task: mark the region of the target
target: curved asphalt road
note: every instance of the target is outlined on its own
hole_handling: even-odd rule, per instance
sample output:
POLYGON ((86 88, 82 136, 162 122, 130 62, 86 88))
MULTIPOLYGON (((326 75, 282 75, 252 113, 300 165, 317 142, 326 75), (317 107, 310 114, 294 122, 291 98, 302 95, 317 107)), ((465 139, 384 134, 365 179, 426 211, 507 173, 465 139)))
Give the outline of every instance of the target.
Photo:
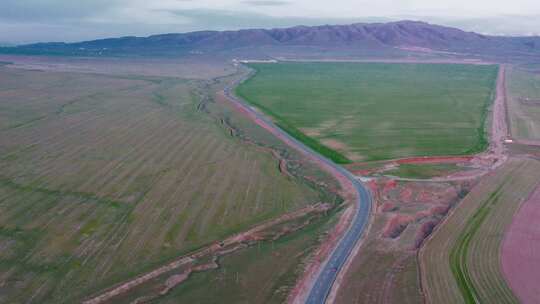
POLYGON ((309 293, 306 303, 313 304, 321 304, 325 302, 330 292, 338 274, 357 243, 363 235, 367 226, 371 212, 372 204, 372 197, 366 187, 360 182, 347 170, 321 155, 294 138, 274 124, 271 120, 252 108, 245 102, 231 93, 231 88, 236 86, 250 77, 251 74, 244 78, 239 80, 224 89, 224 93, 229 100, 254 115, 264 123, 282 136, 286 138, 300 149, 309 153, 322 162, 330 166, 339 172, 351 182, 357 192, 357 207, 355 216, 352 223, 336 247, 332 252, 315 281, 309 293))

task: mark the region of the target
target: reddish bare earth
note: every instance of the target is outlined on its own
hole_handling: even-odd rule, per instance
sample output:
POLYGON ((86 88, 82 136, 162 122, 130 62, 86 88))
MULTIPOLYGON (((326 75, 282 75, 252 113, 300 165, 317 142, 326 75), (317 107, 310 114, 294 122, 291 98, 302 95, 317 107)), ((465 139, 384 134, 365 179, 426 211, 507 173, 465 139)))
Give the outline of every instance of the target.
POLYGON ((361 254, 356 255, 349 263, 336 282, 339 287, 333 289, 327 303, 418 303, 422 301, 422 297, 417 275, 417 267, 415 255, 418 248, 433 229, 445 216, 453 205, 457 203, 465 193, 475 185, 475 181, 445 182, 436 182, 426 181, 420 182, 398 181, 386 178, 380 178, 372 181, 368 184, 374 196, 375 210, 370 230, 360 248, 361 254))
POLYGON ((506 234, 502 247, 501 259, 503 272, 512 290, 522 303, 540 303, 540 290, 539 286, 540 278, 540 225, 537 224, 540 217, 540 185, 532 195, 522 206, 518 212, 514 217, 512 224, 506 234))
POLYGON ((435 156, 431 157, 416 157, 399 159, 395 161, 399 164, 427 164, 448 163, 455 163, 466 162, 470 161, 475 157, 471 156, 435 156))

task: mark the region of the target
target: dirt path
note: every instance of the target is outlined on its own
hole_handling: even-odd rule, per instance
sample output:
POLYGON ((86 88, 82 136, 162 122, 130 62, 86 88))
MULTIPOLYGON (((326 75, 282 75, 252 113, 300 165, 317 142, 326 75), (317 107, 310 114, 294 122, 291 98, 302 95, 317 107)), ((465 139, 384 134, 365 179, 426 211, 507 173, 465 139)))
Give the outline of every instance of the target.
POLYGON ((491 139, 490 152, 493 153, 496 158, 501 159, 506 159, 504 140, 508 138, 508 131, 506 103, 507 96, 506 87, 506 66, 501 64, 499 72, 496 89, 496 97, 493 106, 493 116, 491 130, 491 139))

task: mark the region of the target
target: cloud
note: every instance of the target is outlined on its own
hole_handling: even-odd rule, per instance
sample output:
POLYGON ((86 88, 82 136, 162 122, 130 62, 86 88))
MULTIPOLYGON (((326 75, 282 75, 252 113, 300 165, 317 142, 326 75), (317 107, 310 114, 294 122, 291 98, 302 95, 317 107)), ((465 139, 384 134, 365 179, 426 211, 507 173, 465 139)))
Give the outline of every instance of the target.
POLYGON ((182 28, 183 31, 190 30, 200 30, 204 29, 211 30, 224 30, 248 28, 263 28, 284 27, 300 25, 342 24, 355 23, 353 22, 387 21, 387 18, 320 18, 298 17, 276 17, 253 12, 245 11, 220 10, 212 9, 186 9, 184 10, 166 10, 168 13, 173 14, 186 20, 191 20, 191 23, 185 23, 182 28))
POLYGON ((273 0, 246 0, 241 2, 244 4, 245 4, 253 6, 281 6, 288 5, 291 3, 287 1, 273 0))
POLYGON ((32 22, 51 21, 56 22, 66 20, 75 20, 86 17, 95 15, 120 6, 128 2, 128 0, 38 0, 1 0, 0 19, 6 20, 32 22))
POLYGON ((386 21, 400 19, 404 15, 409 15, 408 19, 420 19, 482 32, 510 33, 519 34, 538 33, 540 26, 540 0, 513 0, 513 2, 498 0, 402 0, 398 3, 394 0, 337 0, 331 3, 321 0, 116 0, 0 0, 0 41, 17 43, 43 41, 75 41, 118 36, 133 35, 141 36, 167 32, 183 32, 199 30, 224 30, 246 28, 268 28, 304 25, 339 24, 361 22, 386 21), (501 17, 501 12, 508 14, 528 14, 531 16, 501 17), (453 19, 441 18, 454 15, 453 19))

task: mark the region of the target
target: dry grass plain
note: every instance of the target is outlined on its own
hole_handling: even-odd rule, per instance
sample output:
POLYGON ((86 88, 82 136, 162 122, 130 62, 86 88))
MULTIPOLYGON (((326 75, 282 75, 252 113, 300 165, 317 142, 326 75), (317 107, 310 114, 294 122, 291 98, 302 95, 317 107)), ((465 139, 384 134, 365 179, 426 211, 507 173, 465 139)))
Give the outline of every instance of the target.
POLYGON ((505 282, 500 266, 500 248, 506 229, 510 224, 517 209, 535 187, 540 179, 540 162, 527 159, 511 159, 505 165, 483 179, 465 198, 443 224, 434 233, 421 250, 419 256, 423 289, 428 303, 516 303, 517 300, 505 282))
MULTIPOLYGON (((84 74, 80 73, 25 70, 0 67, 0 303, 73 303, 114 284, 160 265, 184 253, 248 228, 257 223, 329 198, 306 180, 281 172, 278 160, 269 152, 245 143, 223 126, 223 121, 233 120, 240 126, 249 125, 240 118, 228 116, 232 112, 213 103, 203 103, 209 100, 208 91, 220 81, 194 80, 169 77, 84 74), (209 111, 225 115, 222 119, 209 115, 209 111)), ((305 172, 320 177, 325 175, 307 165, 305 172)), ((269 139, 269 146, 274 146, 285 154, 285 149, 269 139)), ((250 125, 246 132, 263 132, 250 125)))

